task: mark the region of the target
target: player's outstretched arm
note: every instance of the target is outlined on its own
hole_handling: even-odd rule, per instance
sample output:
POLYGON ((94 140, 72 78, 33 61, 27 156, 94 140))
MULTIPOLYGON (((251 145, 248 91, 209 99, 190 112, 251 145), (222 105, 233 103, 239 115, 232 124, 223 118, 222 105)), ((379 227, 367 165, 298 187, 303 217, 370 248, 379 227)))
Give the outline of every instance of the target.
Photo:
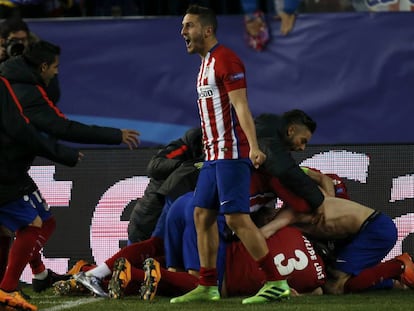
POLYGON ((279 210, 274 219, 262 227, 260 229, 265 238, 268 238, 282 228, 296 222, 296 216, 294 212, 289 208, 283 208, 279 210))
POLYGON ((122 129, 122 143, 126 144, 131 150, 134 148, 138 147, 139 143, 140 143, 139 138, 140 133, 138 131, 134 130, 126 129, 122 129))

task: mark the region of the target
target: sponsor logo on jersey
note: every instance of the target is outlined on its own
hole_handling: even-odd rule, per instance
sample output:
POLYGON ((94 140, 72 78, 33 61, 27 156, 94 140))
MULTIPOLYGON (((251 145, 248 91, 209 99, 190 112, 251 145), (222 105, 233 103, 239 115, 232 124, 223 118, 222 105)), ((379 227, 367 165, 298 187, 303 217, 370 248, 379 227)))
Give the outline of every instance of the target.
POLYGON ((198 89, 198 95, 199 99, 204 98, 208 98, 213 97, 213 91, 211 87, 207 86, 200 86, 198 89))

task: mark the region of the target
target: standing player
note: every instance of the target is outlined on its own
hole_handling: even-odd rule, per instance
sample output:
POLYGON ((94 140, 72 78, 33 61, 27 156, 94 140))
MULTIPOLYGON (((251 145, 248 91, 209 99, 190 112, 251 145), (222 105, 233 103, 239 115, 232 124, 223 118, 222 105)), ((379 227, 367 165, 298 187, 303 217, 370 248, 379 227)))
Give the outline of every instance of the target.
POLYGON ((216 264, 219 241, 216 217, 220 213, 224 214, 227 225, 240 239, 250 254, 266 274, 267 282, 256 296, 243 300, 243 304, 260 303, 288 298, 290 291, 287 281, 280 278, 273 263, 273 259, 263 237, 249 216, 249 189, 251 165, 257 168, 267 159, 258 146, 254 122, 248 105, 244 65, 236 54, 225 46, 219 44, 216 36, 217 20, 213 11, 207 8, 192 4, 187 10, 182 22, 181 34, 185 40, 188 53, 201 55, 201 65, 197 80, 198 102, 206 159, 198 179, 194 200, 195 206, 194 216, 197 233, 197 242, 200 260, 200 276, 197 288, 182 296, 171 299, 172 303, 195 301, 216 301, 220 299, 217 283, 218 274, 216 264))

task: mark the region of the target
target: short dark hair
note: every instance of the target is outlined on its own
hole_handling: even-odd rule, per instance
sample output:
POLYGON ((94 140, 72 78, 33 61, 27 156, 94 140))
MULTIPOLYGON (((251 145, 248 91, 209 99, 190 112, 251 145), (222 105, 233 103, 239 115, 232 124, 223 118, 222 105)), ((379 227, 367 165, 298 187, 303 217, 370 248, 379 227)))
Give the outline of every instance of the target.
POLYGON ((214 35, 216 33, 218 26, 217 18, 215 13, 212 9, 198 5, 199 4, 191 4, 186 11, 186 14, 198 15, 200 22, 202 26, 212 26, 214 35))
POLYGON ((26 22, 25 22, 21 19, 16 17, 12 17, 3 21, 0 25, 0 36, 5 39, 7 39, 11 32, 24 31, 29 34, 29 28, 26 22))
POLYGON ((46 41, 40 40, 40 41, 32 43, 28 48, 23 54, 23 57, 28 64, 34 67, 38 68, 42 63, 46 63, 48 65, 52 64, 55 61, 56 57, 60 55, 60 47, 51 43, 46 41))
POLYGON ((313 134, 316 129, 317 125, 315 121, 308 115, 303 111, 298 109, 294 109, 284 113, 282 116, 284 120, 286 120, 288 126, 292 124, 305 125, 310 131, 313 134))

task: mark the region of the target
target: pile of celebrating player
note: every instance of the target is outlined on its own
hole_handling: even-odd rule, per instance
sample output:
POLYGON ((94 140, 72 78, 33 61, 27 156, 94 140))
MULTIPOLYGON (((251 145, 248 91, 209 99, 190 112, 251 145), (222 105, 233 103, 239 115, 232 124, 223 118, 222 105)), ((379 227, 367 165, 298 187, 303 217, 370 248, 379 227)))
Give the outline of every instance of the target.
POLYGON ((376 210, 350 200, 344 183, 339 176, 322 173, 315 169, 298 166, 291 153, 304 150, 316 129, 316 122, 302 110, 290 110, 281 115, 263 114, 253 118, 248 104, 245 67, 239 57, 216 39, 217 20, 213 10, 193 4, 188 9, 182 21, 181 33, 188 53, 201 56, 201 66, 196 80, 201 129, 193 129, 154 156, 149 165, 150 183, 142 199, 135 206, 128 229, 130 243, 99 266, 80 260, 65 276, 58 276, 44 266, 39 252, 54 230, 55 222, 37 187, 27 172, 35 156, 41 155, 68 165, 75 165, 84 155, 44 137, 40 132, 45 132, 56 138, 83 143, 128 144, 131 148, 139 144, 137 131, 91 126, 68 120, 55 106, 47 90, 56 77, 60 50, 57 46, 44 41, 35 42, 19 56, 6 61, 0 66, 2 97, 0 169, 2 178, 0 182, 0 238, 4 246, 15 235, 11 248, 5 247, 6 259, 1 262, 0 304, 7 307, 35 311, 37 307, 27 302, 18 289, 18 281, 26 263, 31 265, 38 292, 52 286, 59 295, 92 293, 98 296, 118 299, 126 295, 136 295, 145 300, 152 300, 157 294, 170 296, 173 304, 197 301, 218 301, 227 296, 243 296, 242 304, 257 304, 288 299, 292 295, 308 293, 351 293, 375 288, 414 287, 414 265, 409 254, 402 254, 391 260, 382 262, 397 241, 397 229, 391 218, 376 210), (275 208, 278 197, 283 203, 282 208, 275 208))

